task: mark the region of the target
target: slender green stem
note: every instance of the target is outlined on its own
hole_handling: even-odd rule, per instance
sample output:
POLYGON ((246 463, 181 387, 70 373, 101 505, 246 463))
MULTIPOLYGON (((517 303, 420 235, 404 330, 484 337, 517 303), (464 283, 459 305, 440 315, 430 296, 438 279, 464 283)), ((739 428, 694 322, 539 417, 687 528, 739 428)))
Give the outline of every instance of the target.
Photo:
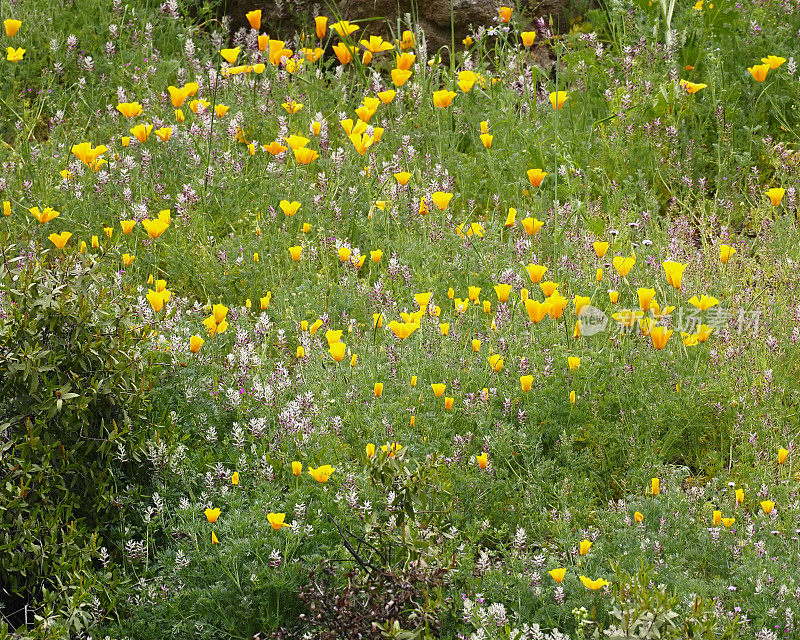
POLYGON ((553 244, 552 255, 552 262, 553 268, 555 268, 557 257, 557 225, 559 204, 558 195, 558 114, 559 116, 558 101, 559 71, 560 61, 560 49, 556 42, 556 74, 555 87, 554 116, 554 189, 553 214, 551 222, 552 228, 552 240, 553 244))

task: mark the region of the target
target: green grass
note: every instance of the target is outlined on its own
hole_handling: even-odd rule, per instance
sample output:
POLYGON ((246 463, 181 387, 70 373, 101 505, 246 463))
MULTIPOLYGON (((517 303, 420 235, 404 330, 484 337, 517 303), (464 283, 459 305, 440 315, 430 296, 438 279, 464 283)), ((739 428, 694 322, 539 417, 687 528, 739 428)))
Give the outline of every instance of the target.
MULTIPOLYGON (((119 469, 112 464, 114 516, 100 525, 85 574, 39 575, 32 562, 22 583, 47 586, 0 593, 0 602, 28 601, 43 618, 26 633, 43 638, 89 629, 94 637, 250 638, 284 626, 289 634, 318 633, 300 596, 331 566, 329 600, 350 581, 363 596, 377 579, 365 565, 403 576, 427 566, 401 623, 428 620, 419 635, 514 637, 513 629, 536 624, 582 638, 615 624, 615 607, 675 610, 684 631, 691 625, 717 637, 768 638, 762 628, 793 634, 799 584, 790 566, 797 551, 798 253, 797 69, 798 13, 777 2, 675 7, 675 55, 666 52, 660 4, 622 3, 587 12, 568 34, 552 37, 536 26, 536 45, 555 51, 556 65, 538 68, 517 37, 530 26, 519 12, 456 54, 455 72, 473 68, 483 79, 465 94, 448 66, 428 63, 420 45, 412 78, 369 119, 383 136, 361 156, 339 123, 379 90, 392 89, 393 51, 342 66, 332 54, 287 73, 259 52, 253 34, 235 34, 240 64, 264 64, 263 72, 223 76, 219 45, 228 38, 214 21, 170 16, 153 2, 103 7, 94 0, 77 0, 69 7, 20 1, 0 3, 0 16, 24 21, 9 43, 27 49, 22 62, 3 61, 0 196, 11 209, 0 221, 5 264, 20 256, 63 279, 68 300, 70 269, 91 264, 136 319, 135 344, 148 376, 146 416, 129 426, 142 442, 119 469), (652 288, 660 310, 675 307, 660 323, 676 329, 663 349, 655 349, 646 323, 621 332, 611 314, 639 307, 639 288, 652 288), (542 264, 566 301, 564 312, 531 324, 523 299, 546 300, 524 267, 542 264), (300 165, 290 149, 276 158, 262 147, 292 134, 306 136, 319 159, 300 165), (606 331, 576 336, 576 294, 610 319, 606 331), (414 294, 434 294, 412 335, 400 340, 387 326, 418 309, 414 294), (168 208, 172 221, 162 236, 150 240, 140 223, 124 235, 118 221, 151 218, 168 208), (69 150, 81 141, 108 147, 98 172, 82 164, 69 150), (137 123, 173 128, 170 140, 122 143, 137 123), (680 334, 689 316, 715 328, 706 342, 686 345, 680 334), (772 53, 788 60, 758 84, 746 69, 772 53), (146 298, 149 277, 164 281, 172 296, 156 314, 146 298), (200 83, 178 119, 166 87, 200 83), (227 306, 227 331, 210 336, 203 323, 218 303, 227 306), (688 264, 679 290, 667 283, 662 262, 688 264), (195 98, 230 107, 219 119, 189 109, 195 98), (341 329, 346 356, 335 362, 324 334, 341 329), (458 92, 451 106, 436 109, 431 94, 442 87, 458 92), (325 484, 313 480, 307 469, 329 463, 337 469, 325 484), (115 107, 120 102, 140 102, 144 113, 126 120, 115 107), (42 225, 28 211, 50 206, 61 215, 42 225), (719 303, 700 313, 687 300, 706 293, 719 303), (636 255, 630 274, 619 276, 611 259, 636 255), (570 93, 562 110, 554 110, 547 96, 557 89, 570 93), (605 590, 588 591, 578 576, 610 580, 605 590), (274 531, 266 518, 282 512, 292 527, 274 531), (716 509, 737 520, 731 529, 711 523, 716 509), (62 230, 74 234, 61 251, 47 237, 62 230), (537 188, 525 176, 534 167, 549 174, 537 188), (532 237, 521 226, 526 216, 544 222, 532 237), (787 189, 778 207, 765 194, 770 186, 787 189), (454 196, 442 211, 431 200, 439 190, 454 196), (282 199, 301 203, 291 218, 278 208, 282 199), (499 302, 495 284, 513 285, 508 302, 499 302), (720 262, 720 244, 737 248, 726 265, 720 262), (213 526, 203 515, 209 505, 223 511, 213 526), (480 286, 479 304, 455 305, 480 286), (479 138, 483 120, 494 140, 486 149, 479 138), (679 79, 708 85, 689 95, 679 79), (584 537, 595 542, 584 558, 576 550, 584 537), (295 115, 281 107, 289 99, 304 104, 295 115), (395 441, 403 447, 395 457, 379 449, 395 441), (607 255, 598 258, 593 242, 610 242, 607 255), (194 335, 206 339, 197 354, 188 351, 194 335), (648 494, 652 477, 661 478, 661 495, 648 494), (759 503, 769 497, 777 506, 768 517, 759 503), (567 567, 561 586, 547 571, 567 567), (521 391, 522 375, 533 375, 531 392, 521 391), (432 383, 446 383, 444 397, 434 397, 432 383), (80 588, 59 595, 58 580, 80 588), (744 488, 744 504, 736 504, 733 488, 744 488), (405 187, 392 174, 409 171, 405 187)), ((3 320, 3 348, 13 352, 11 325, 3 320)), ((307 30, 308 47, 338 42, 333 31, 319 44, 307 30)), ((9 432, 17 446, 27 437, 21 428, 9 432)), ((12 317, 0 296, 0 318, 12 317)))

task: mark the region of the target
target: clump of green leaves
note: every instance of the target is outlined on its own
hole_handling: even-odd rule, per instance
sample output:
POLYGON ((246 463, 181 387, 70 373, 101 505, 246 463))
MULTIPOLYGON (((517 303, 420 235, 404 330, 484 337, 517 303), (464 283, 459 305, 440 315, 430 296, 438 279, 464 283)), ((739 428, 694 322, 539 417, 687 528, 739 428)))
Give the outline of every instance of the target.
POLYGON ((119 511, 113 500, 117 484, 131 472, 146 434, 131 430, 135 420, 140 426, 149 386, 149 370, 134 322, 132 299, 101 274, 101 267, 78 254, 54 259, 46 253, 41 260, 31 260, 12 246, 5 249, 0 267, 0 283, 5 294, 0 304, 0 450, 0 579, 6 591, 32 604, 66 605, 73 629, 79 630, 88 624, 93 582, 108 575, 92 571, 101 549, 100 530, 115 520, 119 511))
POLYGON ((695 595, 688 607, 683 605, 681 597, 670 591, 663 585, 653 585, 651 569, 643 565, 637 572, 624 571, 612 563, 615 574, 613 585, 613 598, 610 613, 615 622, 602 634, 595 632, 595 638, 606 637, 619 640, 628 639, 652 640, 673 638, 677 639, 728 638, 735 637, 735 622, 722 620, 708 600, 695 595))

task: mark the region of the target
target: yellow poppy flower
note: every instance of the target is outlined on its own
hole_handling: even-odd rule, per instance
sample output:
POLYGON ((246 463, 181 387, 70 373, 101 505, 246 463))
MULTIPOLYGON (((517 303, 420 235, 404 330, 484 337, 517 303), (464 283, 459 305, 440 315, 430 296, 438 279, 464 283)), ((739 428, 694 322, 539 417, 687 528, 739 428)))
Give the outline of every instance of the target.
POLYGON ((443 109, 449 107, 457 94, 455 92, 448 90, 438 90, 433 93, 433 103, 436 108, 443 109))
POLYGON ((593 580, 583 575, 579 576, 581 581, 588 589, 593 590, 597 590, 601 588, 610 584, 607 580, 601 579, 595 579, 593 580))
POLYGON ((267 514, 267 520, 274 530, 279 530, 286 525, 285 521, 286 513, 273 513, 271 512, 267 514))
POLYGON ((330 465, 323 465, 315 469, 309 466, 309 474, 316 480, 321 483, 325 483, 330 477, 335 470, 335 468, 330 465))
POLYGON ((550 92, 549 99, 553 108, 556 110, 560 110, 563 106, 563 105, 569 97, 567 91, 559 91, 555 92, 550 92))
POLYGON ((72 233, 68 231, 63 231, 59 234, 52 233, 47 238, 59 249, 63 249, 69 239, 72 235, 72 233))

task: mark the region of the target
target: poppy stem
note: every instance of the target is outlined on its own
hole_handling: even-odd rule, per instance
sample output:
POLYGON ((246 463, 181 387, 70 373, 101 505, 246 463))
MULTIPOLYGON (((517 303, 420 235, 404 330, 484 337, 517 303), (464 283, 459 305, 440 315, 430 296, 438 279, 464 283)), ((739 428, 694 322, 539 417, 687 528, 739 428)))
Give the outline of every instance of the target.
POLYGON ((556 68, 555 93, 556 99, 554 111, 554 204, 552 222, 552 240, 553 244, 552 257, 553 268, 555 268, 557 256, 557 233, 556 229, 558 216, 558 116, 559 112, 558 105, 558 86, 560 59, 560 51, 557 40, 555 46, 557 58, 556 63, 556 68))
POLYGON ((450 0, 450 19, 451 41, 451 48, 449 56, 450 60, 451 76, 455 75, 456 60, 455 59, 456 52, 455 45, 454 8, 454 0, 450 0))
MULTIPOLYGON (((212 103, 210 109, 206 111, 211 117, 209 128, 208 142, 204 175, 203 198, 202 202, 203 206, 203 238, 207 237, 205 229, 206 214, 208 191, 208 186, 209 168, 211 160, 211 147, 213 136, 213 127, 215 119, 215 114, 217 91, 219 81, 218 77, 221 64, 218 59, 214 75, 213 82, 212 103)), ((208 78, 211 83, 211 74, 209 71, 208 78)))

